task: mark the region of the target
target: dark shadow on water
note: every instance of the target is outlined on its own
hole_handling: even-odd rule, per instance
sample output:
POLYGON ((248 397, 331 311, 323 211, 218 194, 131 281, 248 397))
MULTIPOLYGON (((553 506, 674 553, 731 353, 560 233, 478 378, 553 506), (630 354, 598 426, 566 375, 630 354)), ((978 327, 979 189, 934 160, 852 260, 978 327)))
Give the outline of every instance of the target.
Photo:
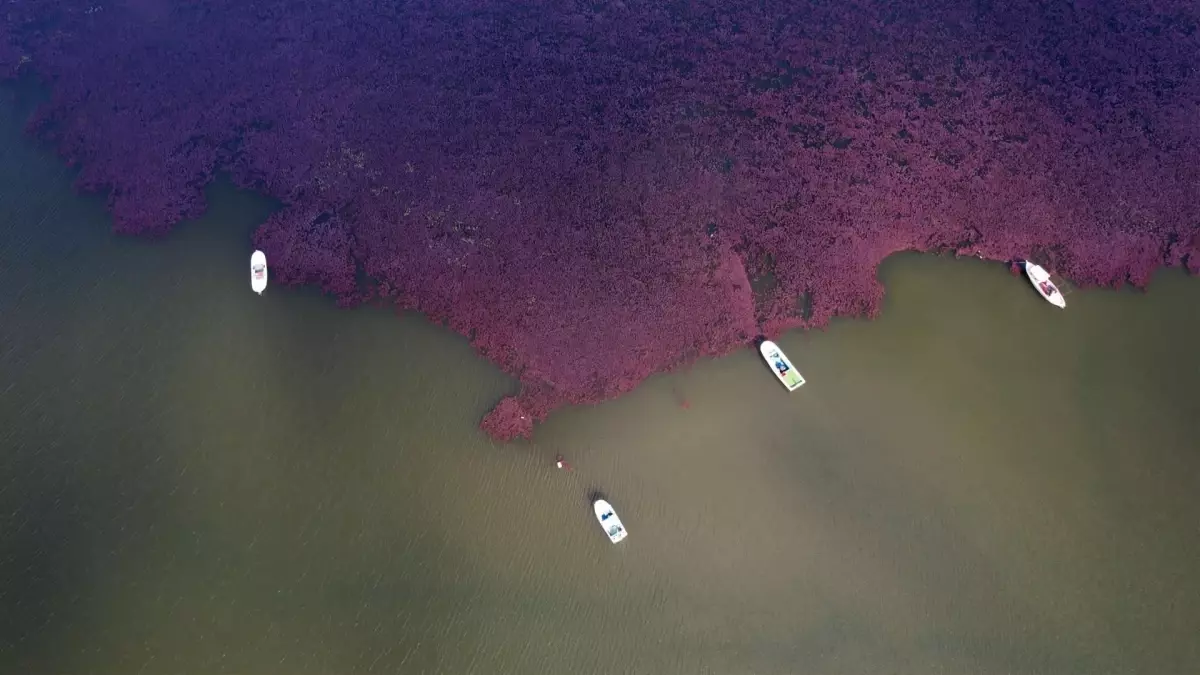
MULTIPOLYGON (((20 489, 7 490, 0 503, 11 516, 2 520, 4 535, 0 543, 7 554, 0 566, 0 594, 5 598, 0 611, 0 669, 4 672, 32 672, 51 663, 64 665, 54 644, 68 637, 64 622, 54 620, 56 615, 73 616, 76 602, 89 584, 89 568, 95 564, 93 551, 86 546, 86 527, 77 510, 81 508, 82 497, 70 487, 74 482, 63 476, 38 468, 37 452, 48 444, 34 441, 19 449, 10 467, 22 478, 20 489), (42 480, 30 479, 41 474, 42 480)), ((71 453, 77 448, 73 444, 59 449, 71 453)))

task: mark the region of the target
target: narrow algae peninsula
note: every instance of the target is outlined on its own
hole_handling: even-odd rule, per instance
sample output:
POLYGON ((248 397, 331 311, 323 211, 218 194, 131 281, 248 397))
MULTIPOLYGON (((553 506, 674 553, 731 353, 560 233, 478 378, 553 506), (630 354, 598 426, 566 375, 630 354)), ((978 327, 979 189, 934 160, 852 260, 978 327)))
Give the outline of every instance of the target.
POLYGON ((0 11, 0 75, 41 79, 52 95, 30 124, 80 171, 80 190, 106 192, 117 231, 152 236, 204 211, 203 189, 219 172, 284 204, 254 235, 253 245, 268 255, 274 284, 317 284, 346 306, 381 300, 447 324, 523 385, 482 420, 485 431, 502 440, 525 435, 556 406, 599 402, 628 391, 650 375, 796 327, 824 327, 833 316, 876 314, 883 292, 874 272, 884 257, 901 250, 947 250, 999 260, 1031 256, 1080 285, 1142 284, 1163 264, 1200 272, 1200 12, 1194 2, 965 3, 805 2, 538 2, 202 0, 15 0, 0 11))

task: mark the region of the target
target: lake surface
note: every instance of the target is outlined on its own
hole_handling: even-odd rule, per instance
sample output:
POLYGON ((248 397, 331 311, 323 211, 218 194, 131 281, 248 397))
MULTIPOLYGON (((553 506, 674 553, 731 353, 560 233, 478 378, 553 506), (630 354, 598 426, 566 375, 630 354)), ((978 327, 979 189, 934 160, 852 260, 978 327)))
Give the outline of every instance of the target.
POLYGON ((1200 672, 1200 283, 1175 270, 1157 275, 1149 291, 1079 291, 1060 312, 999 264, 907 254, 891 257, 879 273, 889 292, 878 321, 838 321, 826 332, 786 334, 780 341, 809 383, 789 396, 752 349, 653 379, 619 401, 556 413, 529 442, 495 445, 477 429, 478 420, 516 383, 473 353, 465 339, 415 317, 376 308, 340 310, 314 290, 272 288, 258 298, 248 285, 249 236, 271 205, 229 188, 214 188, 210 213, 160 241, 113 237, 100 199, 72 194, 73 172, 20 130, 31 96, 0 89, 0 673, 436 673, 459 674, 1154 673, 1200 672), (632 534, 613 547, 595 522, 587 497, 597 489, 613 502, 632 534), (575 470, 553 468, 561 451, 575 470))

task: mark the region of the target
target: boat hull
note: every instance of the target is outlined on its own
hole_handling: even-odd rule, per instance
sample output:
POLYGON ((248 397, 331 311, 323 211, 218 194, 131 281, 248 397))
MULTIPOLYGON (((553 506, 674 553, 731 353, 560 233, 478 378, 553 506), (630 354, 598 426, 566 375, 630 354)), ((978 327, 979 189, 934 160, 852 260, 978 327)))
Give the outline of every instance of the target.
POLYGON ((1049 303, 1060 308, 1065 308, 1066 304, 1065 298, 1051 279, 1049 273, 1043 268, 1033 263, 1026 262, 1024 266, 1027 277, 1039 294, 1049 303))
POLYGON ((760 353, 780 382, 790 391, 794 391, 804 384, 805 380, 788 358, 776 344, 771 341, 764 341, 760 346, 760 353))
POLYGON ((266 288, 268 283, 268 274, 267 262, 265 254, 261 251, 256 250, 251 257, 251 282, 252 290, 261 295, 266 288))
POLYGON ((596 499, 593 504, 595 514, 602 528, 613 544, 618 543, 627 537, 627 532, 612 506, 606 501, 602 499, 596 499))

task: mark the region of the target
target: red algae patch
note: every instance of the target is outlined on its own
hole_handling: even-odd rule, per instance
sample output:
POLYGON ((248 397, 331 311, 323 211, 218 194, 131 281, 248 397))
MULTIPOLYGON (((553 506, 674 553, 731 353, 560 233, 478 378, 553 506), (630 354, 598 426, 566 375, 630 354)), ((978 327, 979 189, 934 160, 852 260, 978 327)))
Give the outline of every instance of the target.
POLYGON ((0 15, 0 78, 30 72, 47 83, 53 95, 30 125, 81 170, 79 188, 106 192, 118 232, 158 234, 204 210, 202 189, 219 170, 285 204, 255 233, 254 244, 271 259, 273 283, 318 285, 347 305, 380 298, 446 323, 523 384, 520 393, 499 403, 482 425, 495 438, 525 437, 556 406, 599 402, 628 391, 652 373, 733 350, 791 327, 821 327, 836 315, 874 315, 883 295, 874 270, 885 257, 900 250, 947 250, 999 260, 1032 256, 1080 285, 1143 284, 1161 264, 1200 270, 1200 104, 1198 9, 1193 1, 1076 4, 933 2, 911 10, 884 3, 747 1, 548 3, 197 0, 185 3, 41 0, 9 3, 0 15))

